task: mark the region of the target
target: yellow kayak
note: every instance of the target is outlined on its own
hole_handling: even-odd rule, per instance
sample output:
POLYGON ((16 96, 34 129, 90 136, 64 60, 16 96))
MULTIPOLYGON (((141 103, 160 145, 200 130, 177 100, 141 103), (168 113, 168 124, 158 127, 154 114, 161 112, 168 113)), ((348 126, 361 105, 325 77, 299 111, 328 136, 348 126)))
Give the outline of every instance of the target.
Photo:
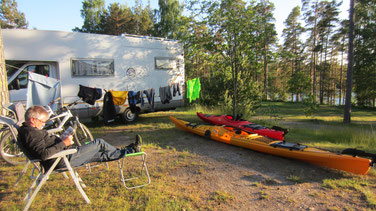
POLYGON ((356 174, 366 175, 373 163, 370 159, 336 153, 315 148, 308 147, 304 145, 278 140, 271 139, 257 134, 248 132, 231 126, 223 126, 203 125, 195 123, 192 123, 182 120, 170 116, 171 121, 179 128, 185 131, 194 133, 198 135, 210 138, 217 141, 254 150, 265 153, 299 160, 321 166, 332 168, 349 172, 356 174))

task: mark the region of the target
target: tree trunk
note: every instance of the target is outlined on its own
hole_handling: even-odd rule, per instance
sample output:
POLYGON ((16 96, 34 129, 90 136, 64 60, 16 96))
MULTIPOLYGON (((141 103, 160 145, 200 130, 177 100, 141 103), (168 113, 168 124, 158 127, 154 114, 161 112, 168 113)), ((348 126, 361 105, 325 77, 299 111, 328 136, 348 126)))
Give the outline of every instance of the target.
POLYGON ((5 115, 6 113, 6 112, 2 107, 3 104, 9 103, 9 96, 8 87, 6 70, 5 63, 4 51, 2 37, 1 26, 0 29, 0 115, 5 115))
POLYGON ((323 104, 323 81, 324 75, 323 77, 325 67, 325 63, 323 67, 323 54, 321 50, 320 52, 320 60, 319 62, 320 64, 319 77, 320 75, 319 80, 319 100, 320 104, 323 104))
POLYGON ((316 42, 317 30, 317 26, 318 8, 318 4, 316 1, 315 8, 315 14, 314 29, 313 46, 313 56, 312 73, 312 93, 314 100, 315 102, 316 100, 316 67, 317 53, 315 52, 316 42))
POLYGON ((350 4, 349 25, 349 31, 348 60, 347 80, 346 97, 345 105, 344 110, 344 118, 343 122, 346 123, 350 123, 351 121, 351 99, 353 80, 353 69, 354 57, 353 53, 354 41, 354 33, 355 13, 354 11, 355 7, 355 0, 350 0, 350 4))
POLYGON ((233 81, 233 117, 236 118, 237 112, 236 113, 237 102, 236 104, 237 98, 237 81, 238 73, 237 62, 237 58, 236 51, 237 53, 236 45, 235 43, 234 49, 232 53, 232 61, 231 61, 233 81))
MULTIPOLYGON (((342 82, 343 66, 343 59, 344 49, 343 47, 341 54, 341 59, 340 74, 340 79, 339 83, 340 81, 340 85, 339 89, 340 87, 339 94, 339 105, 342 105, 341 99, 342 97, 342 82)), ((343 41, 344 43, 344 40, 343 41)))
MULTIPOLYGON (((267 86, 268 82, 268 64, 267 57, 266 53, 264 53, 264 100, 265 100, 269 99, 267 98, 268 94, 268 90, 267 86)), ((267 48, 265 48, 265 52, 266 51, 267 48)))
POLYGON ((330 105, 334 105, 333 100, 334 99, 336 95, 335 90, 335 81, 334 79, 336 75, 336 69, 334 65, 332 64, 336 63, 334 61, 334 55, 333 57, 334 51, 334 47, 332 47, 331 50, 329 64, 329 83, 328 94, 328 98, 327 98, 330 105))

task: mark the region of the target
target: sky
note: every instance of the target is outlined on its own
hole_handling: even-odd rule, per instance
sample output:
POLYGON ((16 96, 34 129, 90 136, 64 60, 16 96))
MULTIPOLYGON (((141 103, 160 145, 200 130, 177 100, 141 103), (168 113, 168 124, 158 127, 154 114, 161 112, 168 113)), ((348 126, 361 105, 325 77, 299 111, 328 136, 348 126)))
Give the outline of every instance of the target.
MULTIPOLYGON (((82 0, 16 0, 19 11, 23 12, 29 24, 29 29, 49 30, 66 31, 72 31, 73 28, 77 27, 82 28, 83 20, 79 11, 82 9, 82 0)), ((283 22, 285 21, 289 14, 295 6, 301 6, 301 0, 271 0, 275 6, 274 16, 276 20, 276 29, 279 37, 281 36, 284 26, 283 22)), ((343 0, 343 4, 340 8, 341 13, 340 18, 343 19, 348 19, 349 0, 343 0)), ((135 6, 134 5, 135 0, 105 0, 107 6, 112 3, 117 2, 121 4, 125 4, 129 7, 135 6)), ((150 0, 151 8, 154 9, 158 7, 158 0, 150 0)), ((143 2, 147 2, 147 0, 143 0, 143 2)))

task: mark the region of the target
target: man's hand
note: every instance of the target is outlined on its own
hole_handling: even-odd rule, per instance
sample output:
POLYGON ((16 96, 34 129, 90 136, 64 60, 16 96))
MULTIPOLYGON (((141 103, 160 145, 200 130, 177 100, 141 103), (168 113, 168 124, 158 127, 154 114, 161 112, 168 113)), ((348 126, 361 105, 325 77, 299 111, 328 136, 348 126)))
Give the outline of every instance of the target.
POLYGON ((71 135, 62 140, 64 142, 65 146, 69 146, 74 143, 73 140, 73 136, 71 135))

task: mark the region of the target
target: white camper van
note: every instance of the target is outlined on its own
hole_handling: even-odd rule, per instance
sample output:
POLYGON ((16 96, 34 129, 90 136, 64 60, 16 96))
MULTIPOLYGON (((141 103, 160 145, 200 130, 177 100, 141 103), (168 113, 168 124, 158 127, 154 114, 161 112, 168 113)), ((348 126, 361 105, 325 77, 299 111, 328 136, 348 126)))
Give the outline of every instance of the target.
MULTIPOLYGON (((177 41, 158 38, 124 35, 118 36, 71 32, 13 29, 3 29, 2 31, 10 97, 11 102, 21 102, 25 104, 28 82, 28 72, 33 72, 60 80, 60 91, 59 106, 70 103, 78 99, 79 85, 107 90, 124 91, 139 91, 154 88, 155 92, 155 111, 173 109, 184 105, 183 98, 183 87, 185 75, 183 45, 177 41), (174 85, 180 85, 180 95, 176 94, 169 103, 162 104, 160 100, 159 88, 174 85)), ((92 106, 86 103, 80 103, 71 110, 82 118, 101 116, 103 105, 103 97, 92 106)), ((138 112, 151 112, 151 107, 146 101, 144 105, 137 104, 137 113, 131 113, 127 100, 124 105, 116 106, 116 112, 124 117, 125 121, 130 122, 136 120, 138 112)))

